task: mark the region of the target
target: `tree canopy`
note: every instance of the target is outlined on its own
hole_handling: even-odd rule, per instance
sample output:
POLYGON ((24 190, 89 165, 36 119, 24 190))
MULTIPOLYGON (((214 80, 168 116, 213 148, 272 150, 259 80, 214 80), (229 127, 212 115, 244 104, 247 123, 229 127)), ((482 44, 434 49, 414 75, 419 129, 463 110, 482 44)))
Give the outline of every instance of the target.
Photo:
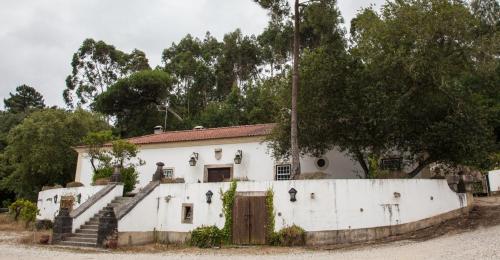
POLYGON ((73 56, 71 64, 72 68, 72 72, 66 79, 66 88, 63 93, 63 97, 67 105, 71 107, 80 104, 84 104, 91 103, 98 95, 102 93, 111 85, 121 78, 137 71, 146 70, 150 69, 145 53, 139 50, 135 49, 129 54, 117 49, 112 45, 109 45, 102 41, 96 41, 92 39, 85 39, 78 50, 73 56))
MULTIPOLYGON (((302 70, 303 82, 301 86, 299 112, 302 150, 306 153, 321 154, 327 149, 337 147, 348 152, 362 165, 365 177, 371 177, 369 158, 387 156, 403 157, 406 166, 413 166, 407 173, 409 177, 415 176, 423 167, 435 162, 470 165, 481 167, 494 149, 494 130, 499 124, 492 118, 499 118, 493 107, 498 108, 499 100, 493 101, 490 94, 498 92, 498 79, 493 68, 498 68, 498 41, 492 41, 492 32, 480 32, 480 21, 463 2, 442 0, 404 0, 386 3, 379 12, 369 8, 363 10, 353 19, 351 29, 351 46, 347 49, 341 40, 320 45, 304 52, 302 70)), ((275 134, 275 146, 280 154, 288 152, 287 134, 287 120, 285 116, 275 134)))
POLYGON ((4 100, 4 105, 8 112, 17 113, 25 113, 32 109, 40 109, 45 107, 43 96, 35 89, 29 86, 25 85, 21 85, 16 88, 16 92, 14 94, 10 93, 10 97, 4 100))
POLYGON ((8 145, 4 152, 0 174, 1 178, 0 185, 3 189, 14 191, 19 197, 34 199, 44 185, 64 184, 73 180, 76 168, 77 154, 72 147, 80 144, 88 132, 108 129, 109 125, 100 117, 80 109, 73 112, 57 109, 44 109, 31 114, 20 124, 11 130, 8 135, 8 145))
POLYGON ((157 107, 169 99, 172 88, 172 80, 170 75, 160 70, 152 70, 138 72, 131 75, 118 81, 97 97, 94 106, 95 110, 114 117, 116 121, 115 126, 122 137, 127 137, 147 134, 151 133, 154 127, 161 124, 163 117, 157 107))

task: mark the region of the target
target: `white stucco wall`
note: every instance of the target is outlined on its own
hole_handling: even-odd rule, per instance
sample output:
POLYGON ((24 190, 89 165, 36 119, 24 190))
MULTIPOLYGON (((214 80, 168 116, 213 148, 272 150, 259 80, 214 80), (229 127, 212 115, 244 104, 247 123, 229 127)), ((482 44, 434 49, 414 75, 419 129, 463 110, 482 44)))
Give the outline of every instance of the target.
MULTIPOLYGON (((139 177, 139 183, 136 188, 144 187, 151 180, 156 168, 156 163, 161 162, 165 163, 165 168, 174 168, 174 176, 180 178, 184 178, 186 183, 192 183, 203 182, 204 170, 204 165, 219 165, 231 164, 234 168, 233 177, 239 179, 246 178, 256 181, 267 181, 274 180, 274 167, 277 163, 271 155, 267 144, 257 140, 244 139, 235 141, 229 141, 233 143, 225 143, 229 140, 196 143, 182 143, 177 146, 171 144, 168 148, 156 145, 141 146, 138 156, 146 162, 145 165, 138 167, 139 177), (199 153, 199 158, 196 166, 190 166, 188 161, 193 152, 199 153), (234 158, 237 150, 243 150, 243 159, 241 164, 234 164, 234 158), (222 156, 219 160, 215 158, 215 148, 222 148, 222 156)), ((328 158, 329 164, 325 170, 319 170, 316 166, 315 162, 316 158, 306 156, 302 158, 301 163, 302 173, 325 172, 332 178, 360 178, 357 176, 362 175, 362 171, 357 162, 353 161, 344 153, 334 150, 329 152, 324 157, 328 158)), ((92 184, 92 169, 89 161, 85 153, 80 153, 76 176, 78 181, 86 185, 92 184)))
POLYGON ((140 232, 145 231, 151 231, 157 228, 158 219, 159 215, 159 206, 163 202, 158 200, 160 200, 159 191, 160 189, 158 187, 150 193, 129 212, 122 219, 118 221, 118 230, 125 229, 123 230, 140 232))
POLYGON ((53 221, 55 217, 59 212, 61 197, 64 196, 71 196, 75 197, 74 204, 74 208, 76 208, 87 200, 93 195, 103 188, 105 186, 86 186, 82 187, 66 188, 53 189, 39 192, 38 197, 37 208, 39 209, 39 213, 36 218, 40 220, 47 219, 53 221), (79 204, 76 197, 81 193, 81 199, 79 204), (57 194, 57 203, 54 203, 54 198, 57 194))
MULTIPOLYGON (((270 188, 274 190, 275 225, 276 231, 285 226, 296 224, 308 231, 341 230, 387 226, 412 222, 438 215, 467 206, 467 199, 465 194, 458 194, 449 189, 446 180, 407 179, 365 180, 345 180, 311 180, 287 181, 238 182, 237 192, 252 191, 266 191, 270 188), (290 202, 288 191, 293 187, 298 191, 296 202, 290 202), (395 191, 400 194, 399 198, 394 196, 395 191), (314 192, 314 199, 310 194, 314 192)), ((220 190, 226 191, 231 183, 194 183, 192 184, 163 184, 146 198, 124 218, 119 223, 119 232, 146 231, 158 230, 163 231, 186 232, 203 225, 215 225, 222 228, 224 224, 220 194, 220 190), (182 203, 193 203, 193 224, 181 224, 182 203), (209 189, 214 193, 211 204, 206 203, 206 198, 205 194, 209 189)))
POLYGON ((106 206, 114 199, 123 195, 123 191, 124 185, 116 185, 110 192, 106 194, 88 208, 81 214, 73 218, 72 232, 75 232, 82 225, 91 218, 102 209, 106 206))
POLYGON ((490 171, 488 174, 489 185, 491 193, 492 192, 499 192, 500 190, 500 170, 493 170, 495 171, 490 171))

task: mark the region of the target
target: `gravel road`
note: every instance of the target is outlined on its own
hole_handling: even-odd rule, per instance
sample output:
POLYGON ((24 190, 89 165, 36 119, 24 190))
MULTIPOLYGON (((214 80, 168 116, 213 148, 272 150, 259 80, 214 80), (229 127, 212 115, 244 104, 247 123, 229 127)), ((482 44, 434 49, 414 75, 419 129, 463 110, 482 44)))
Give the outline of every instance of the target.
POLYGON ((328 251, 323 250, 313 251, 301 249, 287 249, 277 252, 262 250, 258 248, 247 250, 232 249, 226 250, 210 250, 189 252, 169 252, 152 254, 124 252, 115 253, 105 252, 77 252, 64 249, 26 246, 15 244, 2 239, 13 235, 0 232, 0 259, 20 259, 27 260, 62 259, 67 260, 114 259, 118 260, 141 259, 226 259, 230 260, 257 259, 261 260, 270 259, 312 259, 316 260, 327 259, 433 259, 500 259, 500 227, 499 225, 453 235, 448 235, 421 242, 409 241, 401 241, 384 244, 366 246, 359 248, 328 251))

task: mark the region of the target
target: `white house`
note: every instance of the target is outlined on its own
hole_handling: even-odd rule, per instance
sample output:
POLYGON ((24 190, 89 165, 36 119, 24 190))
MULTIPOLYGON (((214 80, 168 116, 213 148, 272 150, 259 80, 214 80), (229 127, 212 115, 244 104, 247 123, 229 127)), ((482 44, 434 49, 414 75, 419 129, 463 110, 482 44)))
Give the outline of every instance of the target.
MULTIPOLYGON (((186 131, 159 132, 154 134, 127 139, 131 143, 138 145, 140 152, 138 156, 147 163, 138 167, 139 177, 139 182, 136 188, 141 188, 150 182, 155 171, 157 162, 164 162, 165 177, 184 179, 185 183, 197 183, 226 181, 231 179, 257 181, 288 180, 290 176, 290 163, 286 161, 277 161, 272 157, 272 153, 268 147, 268 143, 265 139, 275 124, 259 124, 207 129, 200 128, 186 131)), ((321 172, 326 179, 348 179, 357 178, 364 175, 360 166, 344 153, 333 150, 318 158, 307 156, 301 157, 301 172, 305 174, 321 172)), ((80 182, 87 186, 92 183, 92 168, 85 147, 75 148, 79 153, 75 181, 80 182)))
MULTIPOLYGON (((75 181, 83 183, 83 187, 46 190, 39 193, 37 206, 40 210, 37 220, 54 220, 53 242, 67 245, 88 246, 102 246, 105 241, 115 236, 119 245, 133 245, 153 242, 182 243, 188 239, 192 230, 198 227, 213 225, 223 229, 225 223, 232 223, 233 244, 266 244, 268 239, 266 224, 275 223, 274 232, 294 224, 301 226, 306 231, 306 244, 313 245, 346 243, 372 240, 425 228, 464 213, 471 208, 472 195, 453 191, 445 179, 359 179, 363 174, 359 165, 344 153, 333 150, 318 158, 307 156, 301 157, 301 170, 303 175, 313 174, 322 178, 313 180, 290 180, 290 162, 274 160, 265 138, 272 130, 273 124, 253 125, 169 132, 164 132, 127 139, 140 147, 139 157, 147 163, 138 168, 139 180, 134 197, 123 197, 123 184, 116 182, 103 186, 93 186, 92 181, 92 169, 85 147, 78 147, 78 160, 75 181), (226 216, 221 195, 229 190, 235 185, 232 215, 226 216), (163 183, 152 177, 157 170, 167 178, 180 179, 179 183, 163 183), (272 196, 272 205, 267 204, 268 196, 272 196), (164 162, 164 167, 157 167, 156 162, 164 162), (232 184, 228 180, 239 180, 232 184)), ((400 162, 387 160, 383 163, 390 167, 400 162)))

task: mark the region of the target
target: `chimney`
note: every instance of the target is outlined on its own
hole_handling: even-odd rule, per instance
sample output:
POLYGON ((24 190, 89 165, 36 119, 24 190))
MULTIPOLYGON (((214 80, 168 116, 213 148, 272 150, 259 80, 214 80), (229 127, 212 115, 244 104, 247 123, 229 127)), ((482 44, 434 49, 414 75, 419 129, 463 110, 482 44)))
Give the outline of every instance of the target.
POLYGON ((154 129, 154 134, 159 134, 163 133, 163 127, 161 126, 155 126, 154 129))

